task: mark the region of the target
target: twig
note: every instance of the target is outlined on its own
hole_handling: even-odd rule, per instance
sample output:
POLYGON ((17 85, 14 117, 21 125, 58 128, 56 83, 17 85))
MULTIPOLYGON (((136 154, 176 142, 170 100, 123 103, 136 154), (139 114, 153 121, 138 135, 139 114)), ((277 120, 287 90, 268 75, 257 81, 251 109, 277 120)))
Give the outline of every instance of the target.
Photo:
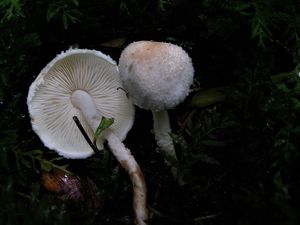
POLYGON ((85 139, 90 146, 96 154, 97 153, 99 152, 99 150, 93 143, 88 136, 83 127, 77 116, 73 116, 73 119, 75 123, 79 129, 85 139))

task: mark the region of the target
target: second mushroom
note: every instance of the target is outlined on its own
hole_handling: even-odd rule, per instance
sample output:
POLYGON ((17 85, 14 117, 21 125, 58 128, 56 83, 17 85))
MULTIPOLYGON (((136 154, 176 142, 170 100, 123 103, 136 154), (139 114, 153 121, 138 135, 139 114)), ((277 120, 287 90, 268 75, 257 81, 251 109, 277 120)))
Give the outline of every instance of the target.
POLYGON ((167 159, 167 163, 171 166, 171 170, 174 176, 178 179, 179 183, 183 183, 178 176, 176 167, 172 163, 177 160, 175 149, 170 135, 171 131, 167 110, 175 107, 186 98, 190 91, 190 87, 193 81, 194 71, 193 65, 191 59, 185 51, 180 47, 170 43, 150 41, 138 41, 130 44, 125 48, 121 54, 119 61, 119 66, 121 78, 125 87, 133 101, 136 105, 144 109, 151 110, 153 115, 155 138, 159 147, 165 154, 167 159))

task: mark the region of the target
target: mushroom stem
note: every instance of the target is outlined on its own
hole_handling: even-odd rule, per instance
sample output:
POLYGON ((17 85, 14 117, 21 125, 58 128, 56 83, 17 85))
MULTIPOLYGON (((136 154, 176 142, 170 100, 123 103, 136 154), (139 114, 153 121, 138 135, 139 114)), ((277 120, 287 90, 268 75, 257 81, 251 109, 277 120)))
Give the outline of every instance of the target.
POLYGON ((170 137, 171 131, 168 113, 167 111, 152 111, 154 123, 154 130, 155 138, 157 142, 157 144, 161 149, 167 157, 168 161, 173 160, 177 160, 176 154, 173 142, 171 136, 170 137))
POLYGON ((96 130, 101 120, 101 116, 98 112, 94 101, 91 95, 85 91, 81 90, 76 90, 72 93, 71 97, 71 101, 74 107, 78 108, 82 113, 84 116, 84 117, 94 132, 96 130))
POLYGON ((183 184, 183 181, 178 176, 178 171, 175 165, 173 165, 177 162, 177 158, 174 145, 172 139, 170 135, 171 134, 171 130, 168 113, 166 110, 160 111, 156 111, 152 110, 154 125, 154 131, 155 137, 157 144, 162 152, 164 153, 166 160, 165 160, 168 166, 170 166, 170 169, 173 176, 179 183, 179 184, 183 184))
MULTIPOLYGON (((143 174, 138 164, 134 158, 131 154, 129 149, 127 149, 117 136, 112 132, 106 132, 104 137, 108 142, 111 151, 118 161, 127 172, 130 178, 133 185, 133 207, 135 215, 135 221, 136 225, 146 225, 145 219, 147 221, 148 215, 146 204, 146 185, 143 174)), ((72 93, 71 101, 74 106, 79 109, 94 132, 95 132, 98 126, 101 119, 101 115, 97 111, 95 104, 91 96, 86 92, 81 90, 77 90, 72 93)))
POLYGON ((111 132, 106 138, 111 151, 116 158, 127 172, 128 173, 133 186, 133 208, 135 215, 135 225, 146 225, 146 221, 148 218, 148 212, 146 206, 146 185, 143 174, 138 164, 134 158, 131 154, 130 150, 126 148, 116 135, 111 132))

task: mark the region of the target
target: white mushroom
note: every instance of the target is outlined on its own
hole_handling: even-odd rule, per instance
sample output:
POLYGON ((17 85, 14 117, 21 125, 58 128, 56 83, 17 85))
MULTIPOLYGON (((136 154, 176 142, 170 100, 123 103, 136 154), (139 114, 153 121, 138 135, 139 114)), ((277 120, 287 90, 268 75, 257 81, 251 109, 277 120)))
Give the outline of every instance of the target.
POLYGON ((110 148, 116 158, 127 171, 133 184, 133 204, 137 225, 144 225, 147 218, 146 199, 146 186, 143 175, 139 166, 130 152, 122 143, 132 126, 134 118, 134 109, 131 101, 127 98, 126 93, 122 90, 122 86, 117 65, 110 57, 105 55, 98 51, 84 49, 72 49, 58 55, 42 70, 30 87, 27 102, 33 130, 39 135, 45 146, 56 151, 61 155, 67 158, 86 158, 94 153, 83 137, 73 120, 73 116, 77 116, 89 137, 91 140, 102 118, 102 117, 113 118, 114 122, 109 128, 104 131, 102 136, 97 141, 97 146, 102 150, 104 140, 107 140, 110 148))
POLYGON ((158 145, 168 158, 177 159, 173 143, 170 135, 171 131, 168 114, 166 110, 173 108, 183 101, 190 92, 190 86, 193 81, 194 70, 191 59, 185 51, 180 47, 169 43, 149 41, 138 41, 130 44, 124 49, 120 56, 119 63, 120 74, 125 88, 136 105, 142 108, 152 110, 154 122, 154 127, 155 137, 158 145))

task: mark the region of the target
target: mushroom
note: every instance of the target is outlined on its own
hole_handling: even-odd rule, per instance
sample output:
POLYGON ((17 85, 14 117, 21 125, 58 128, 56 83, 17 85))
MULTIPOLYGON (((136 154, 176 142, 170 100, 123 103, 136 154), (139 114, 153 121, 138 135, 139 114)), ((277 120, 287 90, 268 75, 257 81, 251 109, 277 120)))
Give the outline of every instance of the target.
POLYGON ((102 133, 101 137, 97 139, 96 143, 99 149, 103 149, 103 143, 106 139, 111 151, 116 158, 127 171, 133 184, 133 204, 135 215, 136 224, 140 225, 144 225, 147 218, 146 199, 146 186, 144 178, 140 168, 137 162, 122 142, 133 125, 134 115, 134 109, 131 101, 127 98, 126 93, 122 90, 122 86, 117 65, 110 57, 105 55, 98 51, 83 49, 71 49, 56 56, 40 73, 35 80, 30 86, 27 101, 30 116, 33 129, 38 135, 46 147, 55 150, 59 154, 67 158, 85 158, 92 155, 93 151, 88 144, 80 132, 73 120, 74 116, 78 117, 89 138, 92 138, 103 116, 104 117, 114 119, 114 123, 102 133))
MULTIPOLYGON (((190 86, 193 81, 194 70, 191 59, 185 51, 179 46, 169 43, 150 41, 138 41, 130 44, 125 48, 121 54, 119 61, 119 67, 121 78, 125 88, 128 92, 134 104, 144 109, 151 110, 153 114, 155 138, 160 149, 165 153, 168 164, 172 165, 172 161, 177 160, 175 149, 170 135, 171 131, 167 110, 175 107, 186 98, 190 91, 190 86)), ((174 166, 171 170, 176 177, 177 172, 174 166)))

